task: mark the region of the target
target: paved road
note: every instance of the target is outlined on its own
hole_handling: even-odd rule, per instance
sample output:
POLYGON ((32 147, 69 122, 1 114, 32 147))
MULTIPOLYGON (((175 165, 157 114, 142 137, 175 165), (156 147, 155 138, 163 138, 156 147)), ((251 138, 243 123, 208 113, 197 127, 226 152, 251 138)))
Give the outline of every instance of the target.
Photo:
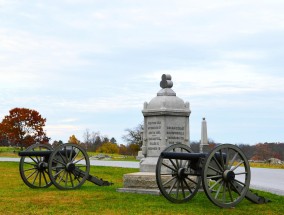
MULTIPOLYGON (((284 170, 282 169, 277 169, 257 168, 251 168, 251 180, 250 187, 259 190, 261 190, 273 193, 284 196, 284 170)), ((90 164, 96 166, 110 166, 114 167, 135 168, 139 168, 139 162, 117 161, 112 161, 94 160, 90 160, 90 164)), ((0 157, 0 161, 6 161, 19 162, 19 158, 12 158, 0 157)))
POLYGON ((251 180, 250 187, 256 189, 266 191, 280 195, 284 196, 284 170, 282 169, 277 169, 259 168, 251 168, 251 180))

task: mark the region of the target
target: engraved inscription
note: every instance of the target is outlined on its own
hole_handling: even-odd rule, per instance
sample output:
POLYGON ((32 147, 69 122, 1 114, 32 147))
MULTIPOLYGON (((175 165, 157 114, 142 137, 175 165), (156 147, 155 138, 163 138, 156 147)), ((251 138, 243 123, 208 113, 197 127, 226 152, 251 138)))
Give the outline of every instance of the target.
POLYGON ((147 127, 148 145, 148 150, 152 151, 156 151, 160 150, 160 143, 161 125, 161 121, 148 121, 147 123, 147 127))
POLYGON ((167 132, 168 143, 171 144, 183 143, 184 141, 185 131, 185 127, 183 126, 167 126, 167 130, 166 134, 167 132))

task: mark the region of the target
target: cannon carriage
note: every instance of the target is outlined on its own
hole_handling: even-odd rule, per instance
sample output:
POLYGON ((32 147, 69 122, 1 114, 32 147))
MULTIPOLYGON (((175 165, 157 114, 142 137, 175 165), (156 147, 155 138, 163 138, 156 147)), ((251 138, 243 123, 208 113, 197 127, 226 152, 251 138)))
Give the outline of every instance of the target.
POLYGON ((159 156, 156 168, 156 181, 162 195, 171 202, 178 203, 183 203, 188 201, 194 197, 199 190, 203 187, 204 192, 211 202, 217 206, 224 208, 229 208, 234 207, 245 198, 255 203, 260 204, 270 201, 253 193, 249 189, 251 174, 249 163, 241 149, 234 145, 228 144, 219 145, 210 152, 208 153, 194 153, 191 148, 183 144, 176 144, 168 147, 159 156))
POLYGON ((109 182, 89 174, 90 170, 90 163, 88 155, 84 149, 80 145, 67 143, 69 144, 63 144, 53 149, 50 145, 44 144, 35 144, 31 146, 24 151, 19 152, 19 156, 21 156, 19 167, 20 174, 23 181, 26 185, 32 188, 46 188, 54 184, 58 189, 67 190, 79 188, 87 180, 99 186, 108 186, 113 184, 109 182))

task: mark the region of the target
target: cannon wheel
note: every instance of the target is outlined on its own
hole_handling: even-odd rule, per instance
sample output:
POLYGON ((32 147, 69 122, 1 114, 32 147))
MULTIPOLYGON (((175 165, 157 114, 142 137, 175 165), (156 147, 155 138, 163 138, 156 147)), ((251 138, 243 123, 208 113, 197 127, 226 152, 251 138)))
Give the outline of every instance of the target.
MULTIPOLYGON (((189 201, 197 192, 200 186, 201 182, 201 176, 191 175, 191 170, 189 166, 190 161, 186 160, 172 159, 166 159, 160 156, 157 163, 156 170, 156 178, 157 184, 163 196, 170 201, 176 203, 183 203, 189 201)), ((168 152, 175 152, 194 153, 189 146, 182 144, 176 144, 170 146, 163 151, 168 152)))
POLYGON ((80 146, 76 144, 62 144, 55 149, 51 155, 49 159, 48 168, 49 175, 52 182, 58 189, 65 190, 74 189, 78 188, 85 182, 89 175, 90 167, 89 157, 84 149, 80 146))
MULTIPOLYGON (((28 186, 32 188, 45 188, 49 187, 52 183, 48 175, 47 166, 48 168, 48 161, 46 157, 42 156, 22 156, 20 160, 20 161, 19 169, 21 177, 24 183, 28 186)), ((35 144, 26 149, 26 151, 41 151, 52 150, 51 146, 47 144, 35 144)))
POLYGON ((237 146, 229 144, 223 144, 213 149, 208 155, 205 161, 202 172, 202 182, 204 190, 207 196, 211 202, 220 207, 224 208, 228 208, 235 207, 245 196, 249 188, 251 174, 250 169, 249 163, 246 157, 242 151, 237 146))

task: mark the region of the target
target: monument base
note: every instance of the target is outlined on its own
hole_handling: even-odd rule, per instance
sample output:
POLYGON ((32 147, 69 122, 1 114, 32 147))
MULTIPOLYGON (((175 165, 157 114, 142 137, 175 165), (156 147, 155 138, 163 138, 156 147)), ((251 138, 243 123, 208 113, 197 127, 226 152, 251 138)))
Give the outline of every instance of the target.
POLYGON ((145 157, 147 158, 142 158, 140 161, 140 172, 151 172, 155 174, 156 170, 157 160, 158 162, 158 157, 145 157))
POLYGON ((160 195, 160 192, 156 183, 156 177, 154 172, 135 172, 137 173, 133 173, 125 174, 123 177, 123 181, 124 187, 122 188, 118 188, 117 191, 119 192, 136 193, 143 194, 160 195))
POLYGON ((136 156, 136 160, 140 160, 144 158, 144 154, 143 156, 142 151, 138 151, 138 155, 136 156))

